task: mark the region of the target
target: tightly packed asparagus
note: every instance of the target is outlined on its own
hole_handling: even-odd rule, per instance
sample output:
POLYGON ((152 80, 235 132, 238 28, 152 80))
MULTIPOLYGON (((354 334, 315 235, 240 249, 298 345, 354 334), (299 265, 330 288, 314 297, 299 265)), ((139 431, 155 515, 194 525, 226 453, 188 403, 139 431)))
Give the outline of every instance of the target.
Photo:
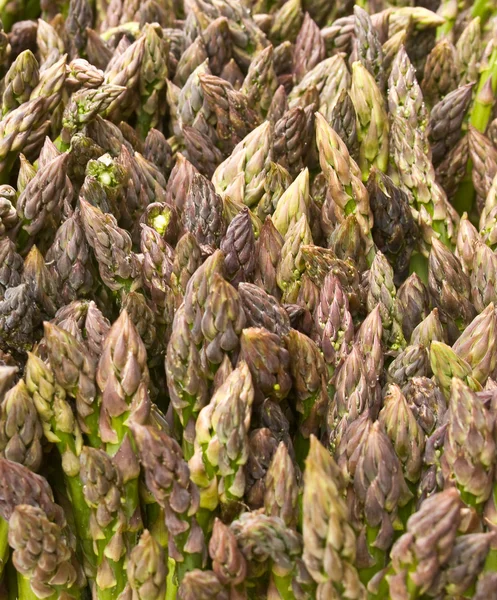
POLYGON ((496 596, 497 570, 497 12, 494 2, 366 0, 357 3, 290 0, 0 0, 0 596, 9 600, 408 600, 489 599, 496 596))

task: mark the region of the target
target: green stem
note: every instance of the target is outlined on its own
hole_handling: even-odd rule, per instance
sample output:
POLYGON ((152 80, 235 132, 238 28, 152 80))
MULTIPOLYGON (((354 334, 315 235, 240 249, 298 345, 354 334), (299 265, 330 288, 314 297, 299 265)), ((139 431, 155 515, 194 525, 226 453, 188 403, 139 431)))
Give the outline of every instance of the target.
POLYGON ((432 225, 434 231, 439 235, 439 239, 449 250, 453 250, 452 244, 448 234, 447 225, 446 220, 433 220, 432 225))
POLYGON ((183 579, 185 575, 195 569, 201 568, 202 565, 201 556, 197 554, 186 554, 184 562, 177 562, 175 571, 178 584, 179 585, 183 579))
MULTIPOLYGON (((383 576, 378 586, 378 590, 375 594, 368 591, 368 600, 389 600, 390 597, 389 586, 386 579, 386 576, 383 576)), ((394 574, 389 571, 387 574, 394 574)))
POLYGON ((92 567, 96 567, 96 558, 93 549, 93 542, 90 536, 90 510, 87 505, 84 497, 81 479, 77 476, 73 477, 64 474, 65 478, 67 492, 71 503, 74 508, 73 513, 79 540, 85 557, 88 562, 92 567))
POLYGON ((196 514, 196 518, 199 525, 203 531, 206 539, 209 539, 212 529, 214 520, 216 513, 205 508, 200 507, 196 514))
MULTIPOLYGON (((64 472, 64 481, 69 499, 74 509, 73 514, 78 536, 84 556, 93 569, 96 565, 96 558, 93 549, 93 544, 90 533, 90 509, 86 503, 83 492, 83 486, 79 474, 74 475, 70 475, 64 472)), ((75 457, 79 456, 73 435, 63 432, 58 429, 55 417, 53 417, 51 421, 52 430, 59 440, 56 445, 59 452, 62 458, 63 465, 66 454, 71 454, 75 457)))
POLYGON ((189 440, 185 438, 185 432, 195 432, 195 424, 198 414, 193 412, 192 408, 196 399, 189 397, 190 404, 183 409, 181 416, 177 415, 176 411, 173 411, 175 428, 181 435, 184 460, 189 461, 192 457, 194 453, 194 445, 193 440, 189 440))
POLYGON ((105 551, 113 536, 116 530, 116 522, 113 522, 104 529, 104 538, 97 540, 98 558, 98 566, 100 567, 105 559, 114 576, 115 584, 102 589, 96 581, 95 587, 98 600, 113 600, 119 596, 126 586, 127 580, 124 564, 124 556, 117 562, 105 556, 105 551))
POLYGON ((165 600, 175 600, 177 595, 177 591, 185 575, 195 569, 202 567, 202 558, 200 554, 191 554, 183 551, 188 539, 189 533, 191 529, 191 519, 196 517, 187 518, 190 522, 190 526, 186 532, 182 533, 175 537, 175 545, 184 558, 183 562, 178 562, 168 556, 168 564, 169 570, 166 585, 166 596, 165 600))
POLYGON ((40 4, 40 0, 28 0, 25 10, 22 13, 22 17, 25 19, 33 19, 39 17, 41 11, 40 4))
MULTIPOLYGON (((16 243, 19 253, 23 254, 32 240, 31 236, 27 232, 22 226, 19 231, 16 239, 16 243)), ((2 181, 0 175, 0 182, 2 181)))
POLYGON ((359 572, 360 580, 366 585, 371 579, 371 578, 384 568, 386 557, 385 552, 374 545, 376 539, 379 533, 379 528, 375 526, 375 528, 367 526, 366 529, 366 535, 368 547, 368 551, 374 561, 374 565, 368 568, 362 569, 359 572))
POLYGON ((486 559, 483 571, 486 572, 497 572, 497 549, 490 549, 486 559))
MULTIPOLYGON (((30 584, 30 580, 19 573, 17 575, 18 600, 39 600, 39 598, 33 591, 30 584)), ((79 600, 81 596, 80 590, 75 589, 75 590, 69 589, 71 590, 64 590, 75 600, 79 600)), ((45 598, 45 600, 58 600, 60 597, 60 592, 56 591, 51 595, 45 598)))
POLYGON ((475 195, 475 192, 471 177, 472 165, 471 160, 468 160, 467 173, 464 179, 459 186, 452 203, 457 212, 461 215, 465 212, 469 213, 473 207, 475 195))
POLYGON ((114 586, 103 589, 96 585, 96 591, 98 600, 114 600, 119 597, 120 594, 124 589, 127 583, 127 579, 124 567, 124 560, 122 560, 117 563, 110 559, 107 559, 115 577, 116 583, 114 586))
POLYGON ((447 19, 444 24, 437 28, 437 39, 439 40, 447 36, 452 30, 454 25, 454 21, 450 19, 447 19))
MULTIPOLYGON (((485 133, 491 118, 497 92, 497 46, 495 44, 486 66, 481 73, 472 108, 470 112, 469 123, 479 131, 485 133)), ((472 163, 469 159, 465 178, 459 187, 452 203, 460 215, 465 212, 470 214, 474 204, 475 192, 472 180, 472 163)), ((475 7, 486 4, 486 0, 477 0, 475 7)), ((476 13, 472 16, 479 16, 476 13)))
POLYGON ((165 600, 176 600, 178 588, 176 576, 176 562, 172 558, 168 558, 168 572, 166 584, 166 595, 165 600))
POLYGON ((0 577, 3 572, 9 557, 8 531, 8 523, 4 519, 0 517, 0 577))
POLYGON ((105 588, 101 588, 96 580, 95 584, 95 588, 98 600, 113 600, 118 597, 125 587, 127 583, 127 579, 124 564, 124 556, 117 562, 105 556, 105 551, 114 536, 117 526, 117 521, 115 520, 103 529, 103 538, 96 541, 97 551, 98 554, 97 559, 98 567, 100 567, 105 560, 113 574, 115 583, 105 588))
POLYGON ((62 139, 62 135, 59 135, 54 142, 54 144, 59 151, 64 153, 70 149, 70 143, 67 142, 62 139))
POLYGON ((412 579, 408 573, 407 580, 407 590, 409 595, 409 599, 412 600, 416 600, 419 596, 419 589, 412 579))
POLYGON ((411 274, 415 272, 426 286, 428 283, 428 259, 423 255, 419 253, 414 253, 411 257, 409 271, 411 274))
POLYGON ((445 19, 444 24, 437 28, 437 40, 441 39, 449 35, 452 30, 453 29, 458 12, 457 0, 442 0, 442 3, 437 13, 445 19))
POLYGON ((39 0, 29 0, 23 7, 22 3, 17 9, 12 7, 12 4, 15 8, 17 6, 9 0, 2 0, 0 3, 0 17, 6 32, 10 31, 13 24, 21 17, 24 19, 28 20, 36 18, 40 15, 40 4, 39 0))
POLYGON ((225 518, 231 521, 236 519, 242 511, 242 505, 241 503, 243 499, 235 495, 230 491, 234 486, 236 479, 236 475, 240 467, 233 461, 231 464, 232 469, 232 473, 222 478, 224 483, 224 494, 220 496, 221 512, 221 519, 226 523, 225 518))
POLYGON ((374 244, 371 233, 369 233, 368 236, 369 240, 372 242, 372 246, 366 257, 366 260, 369 267, 371 266, 373 262, 376 255, 375 245, 374 244))
POLYGON ((95 407, 93 413, 87 416, 84 421, 87 428, 89 432, 85 434, 90 446, 94 448, 101 448, 103 444, 99 435, 99 412, 97 408, 97 402, 95 399, 95 407))
POLYGON ((474 509, 477 514, 480 516, 483 510, 483 505, 477 502, 477 498, 472 494, 463 489, 459 488, 459 493, 460 491, 462 501, 468 506, 474 509))
POLYGON ((291 573, 285 576, 277 576, 273 571, 272 575, 274 583, 282 600, 294 600, 295 596, 292 587, 292 577, 291 573))
MULTIPOLYGON (((25 577, 18 573, 17 579, 18 591, 18 600, 39 600, 36 594, 32 591, 29 579, 25 577)), ((55 600, 55 595, 50 596, 50 600, 55 600)))
POLYGON ((167 549, 168 541, 168 531, 165 525, 164 511, 158 504, 154 503, 146 505, 147 521, 147 527, 153 537, 163 548, 167 549))
POLYGON ((17 572, 12 562, 12 559, 10 558, 6 566, 5 573, 5 580, 7 585, 8 595, 8 600, 18 600, 18 589, 17 572))
POLYGON ((193 457, 194 453, 194 445, 190 442, 183 436, 182 443, 183 454, 184 458, 187 462, 193 457))
POLYGON ((96 586, 96 591, 97 599, 100 600, 113 600, 117 597, 116 594, 116 588, 113 587, 105 589, 101 589, 100 587, 96 586))
POLYGON ((413 493, 413 497, 407 504, 402 507, 399 507, 398 512, 399 519, 403 526, 398 528, 396 537, 400 537, 404 532, 406 527, 407 521, 412 514, 416 509, 415 503, 416 493, 416 488, 411 484, 408 486, 413 493))
POLYGON ((308 454, 310 445, 310 441, 308 438, 304 438, 300 432, 297 432, 294 443, 294 447, 297 463, 303 471, 305 467, 305 460, 308 454))
MULTIPOLYGON (((139 488, 139 484, 138 477, 134 479, 129 479, 124 485, 124 494, 125 502, 124 509, 128 524, 133 523, 135 517, 140 505, 139 488)), ((106 452, 112 457, 116 455, 120 448, 124 440, 126 435, 130 435, 128 428, 125 424, 129 416, 129 412, 126 412, 118 417, 112 418, 112 427, 118 438, 118 442, 114 444, 106 444, 106 452)), ((138 536, 138 531, 128 528, 128 539, 132 547, 136 544, 138 536)), ((135 442, 132 436, 130 436, 130 441, 134 452, 137 452, 135 442)))
POLYGON ((475 0, 471 10, 471 14, 472 18, 480 17, 482 24, 487 20, 491 13, 491 9, 488 0, 475 0))
MULTIPOLYGON (((145 140, 146 137, 151 128, 152 119, 154 115, 150 115, 143 109, 139 109, 137 113, 137 119, 136 128, 141 139, 145 140)), ((148 98, 144 96, 142 106, 148 98)))
POLYGON ((470 117, 470 124, 483 134, 486 130, 491 117, 497 91, 497 44, 495 44, 488 61, 487 65, 481 73, 475 98, 470 117))
MULTIPOLYGON (((125 504, 124 503, 125 513, 128 518, 128 523, 135 515, 136 511, 139 506, 139 483, 138 479, 134 479, 127 482, 124 486, 125 504)), ((130 531, 135 544, 136 544, 138 533, 137 531, 130 531)))
POLYGON ((173 429, 172 433, 174 438, 177 439, 182 439, 183 433, 183 425, 182 425, 180 417, 176 410, 172 410, 173 420, 173 429))

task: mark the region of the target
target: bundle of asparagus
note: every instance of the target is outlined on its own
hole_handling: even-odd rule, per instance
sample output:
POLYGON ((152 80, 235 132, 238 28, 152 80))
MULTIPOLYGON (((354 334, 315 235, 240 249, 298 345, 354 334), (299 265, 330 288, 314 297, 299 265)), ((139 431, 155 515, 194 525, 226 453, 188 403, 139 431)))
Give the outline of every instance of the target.
POLYGON ((261 600, 494 599, 497 581, 497 15, 494 0, 364 0, 355 4, 346 0, 0 0, 0 595, 9 600, 261 600))

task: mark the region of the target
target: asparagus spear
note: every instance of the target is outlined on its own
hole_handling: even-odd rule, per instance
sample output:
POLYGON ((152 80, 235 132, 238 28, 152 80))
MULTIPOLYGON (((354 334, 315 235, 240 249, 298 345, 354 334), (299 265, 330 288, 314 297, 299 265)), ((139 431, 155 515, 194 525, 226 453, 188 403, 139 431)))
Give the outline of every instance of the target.
POLYGON ((270 517, 261 513, 244 513, 230 525, 240 548, 248 563, 248 569, 247 578, 254 580, 266 576, 270 570, 271 584, 283 600, 290 600, 300 593, 299 570, 299 556, 302 551, 302 538, 297 532, 286 527, 283 521, 277 517, 270 517))
POLYGON ((177 589, 188 572, 197 567, 203 567, 205 553, 204 536, 195 516, 198 510, 200 500, 198 488, 190 479, 190 471, 178 444, 165 433, 150 426, 132 423, 133 435, 137 445, 139 457, 144 470, 147 484, 157 502, 164 510, 166 527, 169 533, 168 546, 169 574, 166 591, 167 600, 175 598, 177 589))
POLYGON ((139 531, 141 521, 138 500, 137 478, 139 473, 139 466, 137 461, 133 442, 129 434, 127 422, 130 417, 139 422, 145 421, 149 411, 149 402, 147 388, 149 381, 149 374, 146 362, 146 351, 140 336, 124 309, 109 331, 104 341, 101 356, 97 369, 96 380, 102 395, 99 426, 99 435, 111 456, 116 456, 116 464, 123 477, 123 482, 128 491, 127 496, 126 516, 130 521, 130 531, 139 531))
POLYGON ((385 100, 380 88, 367 68, 360 62, 354 62, 352 66, 352 83, 350 94, 357 116, 358 127, 357 134, 359 145, 359 165, 361 169, 363 181, 367 181, 372 166, 376 166, 380 171, 386 172, 388 164, 388 143, 389 127, 385 100))
POLYGON ((64 389, 58 383, 50 366, 41 360, 37 355, 29 353, 26 369, 26 383, 41 420, 45 437, 50 443, 55 443, 60 454, 68 497, 75 507, 74 514, 76 529, 83 552, 84 560, 88 563, 91 573, 95 564, 95 557, 89 528, 90 518, 90 512, 85 502, 84 497, 83 483, 80 477, 80 464, 79 457, 81 453, 83 442, 81 431, 78 423, 66 398, 64 389))
POLYGON ((238 504, 242 499, 245 491, 245 465, 248 459, 248 441, 247 436, 250 424, 251 408, 254 397, 254 389, 250 372, 247 364, 242 362, 228 377, 222 386, 216 391, 209 404, 200 411, 195 427, 195 452, 189 463, 191 472, 192 481, 200 487, 200 506, 212 511, 221 503, 227 513, 239 511, 238 504))
POLYGON ((79 567, 75 561, 72 549, 62 527, 56 523, 50 521, 46 514, 41 508, 29 505, 19 504, 15 509, 9 521, 9 543, 13 549, 13 563, 18 573, 18 589, 21 597, 41 597, 55 600, 60 598, 77 600, 81 597, 80 590, 85 581, 79 567))
POLYGON ((160 545, 148 531, 144 530, 140 537, 139 542, 131 552, 127 568, 127 574, 129 581, 129 585, 132 591, 132 598, 136 596, 137 600, 161 600, 165 598, 166 590, 166 585, 167 569, 164 551, 160 545))
POLYGON ((460 514, 461 502, 458 492, 452 488, 426 499, 418 512, 411 516, 407 524, 407 532, 397 540, 392 549, 392 566, 387 574, 386 579, 391 596, 395 598, 402 594, 411 599, 418 597, 431 587, 440 570, 449 560, 461 518, 460 514))
POLYGON ((221 583, 213 571, 203 571, 198 569, 194 569, 186 574, 179 588, 177 596, 179 600, 207 600, 214 597, 220 600, 228 600, 229 596, 229 592, 221 583))
POLYGON ((96 385, 95 380, 96 366, 94 358, 89 356, 85 345, 67 331, 49 323, 45 323, 45 337, 48 355, 57 383, 65 392, 76 400, 76 410, 81 429, 87 436, 93 447, 100 447, 101 443, 98 432, 99 411, 96 385))
POLYGON ((124 564, 126 550, 125 535, 127 524, 123 509, 121 477, 112 459, 102 450, 84 446, 80 455, 80 475, 83 485, 84 499, 91 512, 89 526, 95 554, 97 558, 97 569, 96 576, 97 596, 99 600, 106 600, 117 597, 124 588, 126 583, 124 564))
POLYGON ((360 580, 354 564, 356 555, 356 541, 354 532, 348 521, 346 503, 342 496, 344 485, 341 472, 333 459, 313 435, 312 437, 304 475, 303 520, 303 532, 304 546, 303 559, 311 575, 318 585, 317 594, 321 597, 345 594, 351 598, 366 598, 366 591, 360 580), (330 570, 326 567, 328 560, 332 560, 335 568, 330 570))
POLYGON ((232 530, 219 519, 215 519, 211 537, 209 544, 209 554, 212 560, 213 569, 219 581, 226 586, 236 587, 243 583, 247 573, 247 563, 244 556, 238 547, 236 538, 232 530))
POLYGON ((61 528, 65 527, 66 522, 64 513, 61 507, 54 502, 53 493, 46 479, 31 472, 28 468, 0 457, 0 484, 1 488, 0 501, 0 569, 2 573, 8 560, 9 544, 8 540, 9 530, 8 523, 18 505, 28 505, 40 508, 49 520, 61 528))
POLYGON ((319 158, 322 170, 330 187, 331 193, 322 208, 322 217, 326 232, 331 233, 330 228, 335 220, 342 221, 347 214, 355 214, 365 240, 367 257, 370 264, 373 257, 373 245, 371 233, 372 218, 367 191, 362 183, 359 168, 350 156, 345 145, 328 124, 322 115, 318 113, 316 117, 316 139, 319 151, 319 158))
POLYGON ((22 464, 34 472, 38 471, 42 460, 43 451, 41 446, 42 428, 35 405, 23 380, 21 380, 7 392, 0 406, 0 451, 2 456, 11 461, 22 464))

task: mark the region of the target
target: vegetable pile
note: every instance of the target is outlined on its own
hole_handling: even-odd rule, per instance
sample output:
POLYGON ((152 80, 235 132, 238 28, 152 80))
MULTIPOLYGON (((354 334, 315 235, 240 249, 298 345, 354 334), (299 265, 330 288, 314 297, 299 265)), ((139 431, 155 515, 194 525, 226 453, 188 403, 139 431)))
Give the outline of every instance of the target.
POLYGON ((497 13, 494 0, 365 0, 356 5, 346 0, 43 0, 1 0, 0 18, 0 596, 9 600, 400 600, 495 599, 497 587, 497 13))

